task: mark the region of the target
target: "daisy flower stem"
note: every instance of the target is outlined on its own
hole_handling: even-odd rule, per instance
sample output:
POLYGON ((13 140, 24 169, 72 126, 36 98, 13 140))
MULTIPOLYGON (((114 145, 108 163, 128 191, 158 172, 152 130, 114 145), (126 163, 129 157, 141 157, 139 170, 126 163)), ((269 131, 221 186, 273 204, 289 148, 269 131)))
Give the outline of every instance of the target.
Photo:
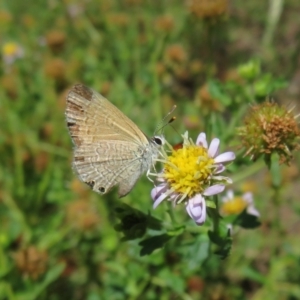
POLYGON ((173 207, 169 207, 169 210, 168 208, 167 212, 169 215, 173 225, 176 224, 177 224, 174 213, 174 211, 173 207))
POLYGON ((212 218, 213 224, 213 231, 216 233, 220 232, 219 231, 219 217, 220 219, 219 212, 218 201, 218 197, 216 194, 213 198, 213 200, 216 206, 216 212, 218 213, 213 214, 212 218))

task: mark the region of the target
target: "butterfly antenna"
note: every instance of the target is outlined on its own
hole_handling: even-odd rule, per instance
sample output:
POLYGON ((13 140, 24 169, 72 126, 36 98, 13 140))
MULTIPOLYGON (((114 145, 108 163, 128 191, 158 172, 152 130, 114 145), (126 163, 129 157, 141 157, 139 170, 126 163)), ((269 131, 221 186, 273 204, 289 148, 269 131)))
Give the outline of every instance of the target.
POLYGON ((168 117, 169 115, 173 113, 177 106, 175 104, 172 108, 163 119, 157 126, 155 130, 155 134, 159 131, 160 131, 164 132, 163 131, 164 128, 171 123, 176 120, 176 117, 174 116, 169 119, 168 122, 165 122, 165 121, 168 117))
MULTIPOLYGON (((174 126, 170 125, 172 128, 178 135, 179 136, 181 137, 181 134, 178 132, 174 126)), ((165 125, 169 125, 171 123, 175 120, 176 120, 176 117, 171 118, 170 121, 165 125)))

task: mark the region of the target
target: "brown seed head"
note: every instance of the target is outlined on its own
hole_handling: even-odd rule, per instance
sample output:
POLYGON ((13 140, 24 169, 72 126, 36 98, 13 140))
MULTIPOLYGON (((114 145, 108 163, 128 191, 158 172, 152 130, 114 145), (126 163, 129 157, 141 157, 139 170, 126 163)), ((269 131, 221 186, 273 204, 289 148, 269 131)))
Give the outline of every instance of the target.
POLYGON ((99 216, 96 211, 92 204, 87 200, 78 200, 69 204, 67 208, 67 222, 77 229, 77 230, 86 231, 93 229, 99 224, 99 216))
POLYGON ((174 28, 175 22, 174 23, 174 19, 172 16, 164 15, 166 16, 161 16, 157 18, 156 19, 154 23, 155 24, 155 28, 159 31, 169 33, 167 32, 171 32, 174 28))
POLYGON ((180 63, 184 62, 186 60, 187 56, 186 52, 182 46, 178 44, 173 44, 175 45, 171 45, 166 49, 165 54, 166 59, 169 61, 180 63))
POLYGON ((46 251, 43 251, 38 249, 34 246, 29 246, 28 248, 20 250, 13 255, 17 268, 19 269, 21 273, 33 279, 36 279, 46 272, 47 268, 48 259, 48 255, 46 251))
POLYGON ((250 155, 252 159, 257 159, 258 157, 263 155, 268 160, 273 153, 279 154, 280 162, 289 164, 289 163, 292 158, 292 152, 299 149, 299 143, 300 131, 296 120, 291 111, 288 111, 286 107, 277 104, 269 101, 267 101, 261 104, 253 106, 249 114, 245 119, 244 126, 238 129, 240 135, 242 139, 242 144, 247 150, 246 155, 250 155))
POLYGON ((62 50, 66 41, 66 36, 64 32, 56 30, 55 30, 48 32, 46 35, 46 42, 49 47, 55 52, 58 52, 62 50))
POLYGON ((228 6, 228 0, 191 0, 189 1, 188 2, 188 7, 190 12, 194 15, 199 18, 203 18, 208 19, 215 18, 223 15, 227 12, 228 6))

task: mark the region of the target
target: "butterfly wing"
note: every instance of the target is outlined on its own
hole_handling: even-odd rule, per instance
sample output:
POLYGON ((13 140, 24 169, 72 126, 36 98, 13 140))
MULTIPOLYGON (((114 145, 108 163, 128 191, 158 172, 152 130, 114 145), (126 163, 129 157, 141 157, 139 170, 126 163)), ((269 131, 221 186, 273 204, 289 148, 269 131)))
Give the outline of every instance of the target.
POLYGON ((66 117, 70 134, 75 145, 73 165, 81 180, 90 185, 93 189, 99 193, 104 194, 110 190, 114 185, 119 185, 119 195, 124 196, 131 190, 142 173, 149 168, 148 163, 143 160, 144 151, 149 145, 148 139, 136 125, 112 104, 102 96, 91 89, 79 84, 74 86, 69 93, 67 97, 66 117))
POLYGON ((112 187, 118 184, 119 186, 119 196, 122 197, 129 193, 142 173, 145 171, 140 159, 141 153, 137 152, 136 149, 132 143, 116 141, 108 141, 105 143, 101 143, 96 145, 88 145, 75 149, 74 166, 81 180, 91 186, 94 191, 103 194, 107 193, 112 187), (120 155, 122 152, 122 158, 120 155))

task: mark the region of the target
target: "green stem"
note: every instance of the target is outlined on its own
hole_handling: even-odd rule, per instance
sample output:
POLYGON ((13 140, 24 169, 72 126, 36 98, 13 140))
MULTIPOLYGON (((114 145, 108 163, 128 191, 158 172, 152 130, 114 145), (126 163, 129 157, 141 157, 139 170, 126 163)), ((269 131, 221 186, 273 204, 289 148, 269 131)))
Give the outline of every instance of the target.
POLYGON ((19 223, 21 228, 22 228, 23 232, 22 237, 23 235, 23 241, 26 243, 30 241, 32 234, 30 227, 27 223, 26 220, 25 215, 24 215, 22 210, 19 208, 17 204, 11 196, 10 194, 6 193, 4 193, 3 198, 3 202, 8 208, 11 213, 12 213, 13 217, 16 221, 16 223, 19 223))
POLYGON ((276 27, 280 19, 280 17, 282 13, 284 4, 284 0, 270 0, 269 3, 269 9, 267 19, 266 29, 265 30, 262 43, 263 43, 264 47, 265 48, 269 48, 272 42, 275 33, 276 27))
POLYGON ((216 194, 213 198, 214 203, 215 203, 217 214, 213 214, 212 216, 213 226, 213 231, 218 234, 219 232, 219 221, 220 219, 219 214, 218 197, 216 194))
POLYGON ((152 54, 149 59, 149 63, 148 68, 151 72, 153 77, 152 85, 153 95, 153 100, 154 106, 155 106, 153 110, 156 114, 156 120, 162 120, 163 116, 163 112, 161 102, 161 85, 160 80, 157 73, 155 69, 156 65, 156 64, 159 60, 160 54, 162 53, 165 39, 161 37, 157 42, 156 46, 152 54))
POLYGON ((173 225, 176 224, 177 224, 177 222, 175 218, 173 207, 169 207, 167 211, 171 219, 173 225))
POLYGON ((187 226, 186 225, 185 230, 190 233, 201 234, 207 234, 208 228, 205 226, 187 226))
POLYGON ((284 235, 284 229, 282 225, 280 213, 281 209, 281 197, 282 183, 281 170, 279 160, 279 156, 277 155, 272 155, 271 159, 270 172, 271 177, 272 181, 272 188, 273 192, 272 199, 272 203, 273 211, 274 211, 272 223, 273 233, 274 251, 276 251, 281 248, 279 247, 281 242, 284 235))

